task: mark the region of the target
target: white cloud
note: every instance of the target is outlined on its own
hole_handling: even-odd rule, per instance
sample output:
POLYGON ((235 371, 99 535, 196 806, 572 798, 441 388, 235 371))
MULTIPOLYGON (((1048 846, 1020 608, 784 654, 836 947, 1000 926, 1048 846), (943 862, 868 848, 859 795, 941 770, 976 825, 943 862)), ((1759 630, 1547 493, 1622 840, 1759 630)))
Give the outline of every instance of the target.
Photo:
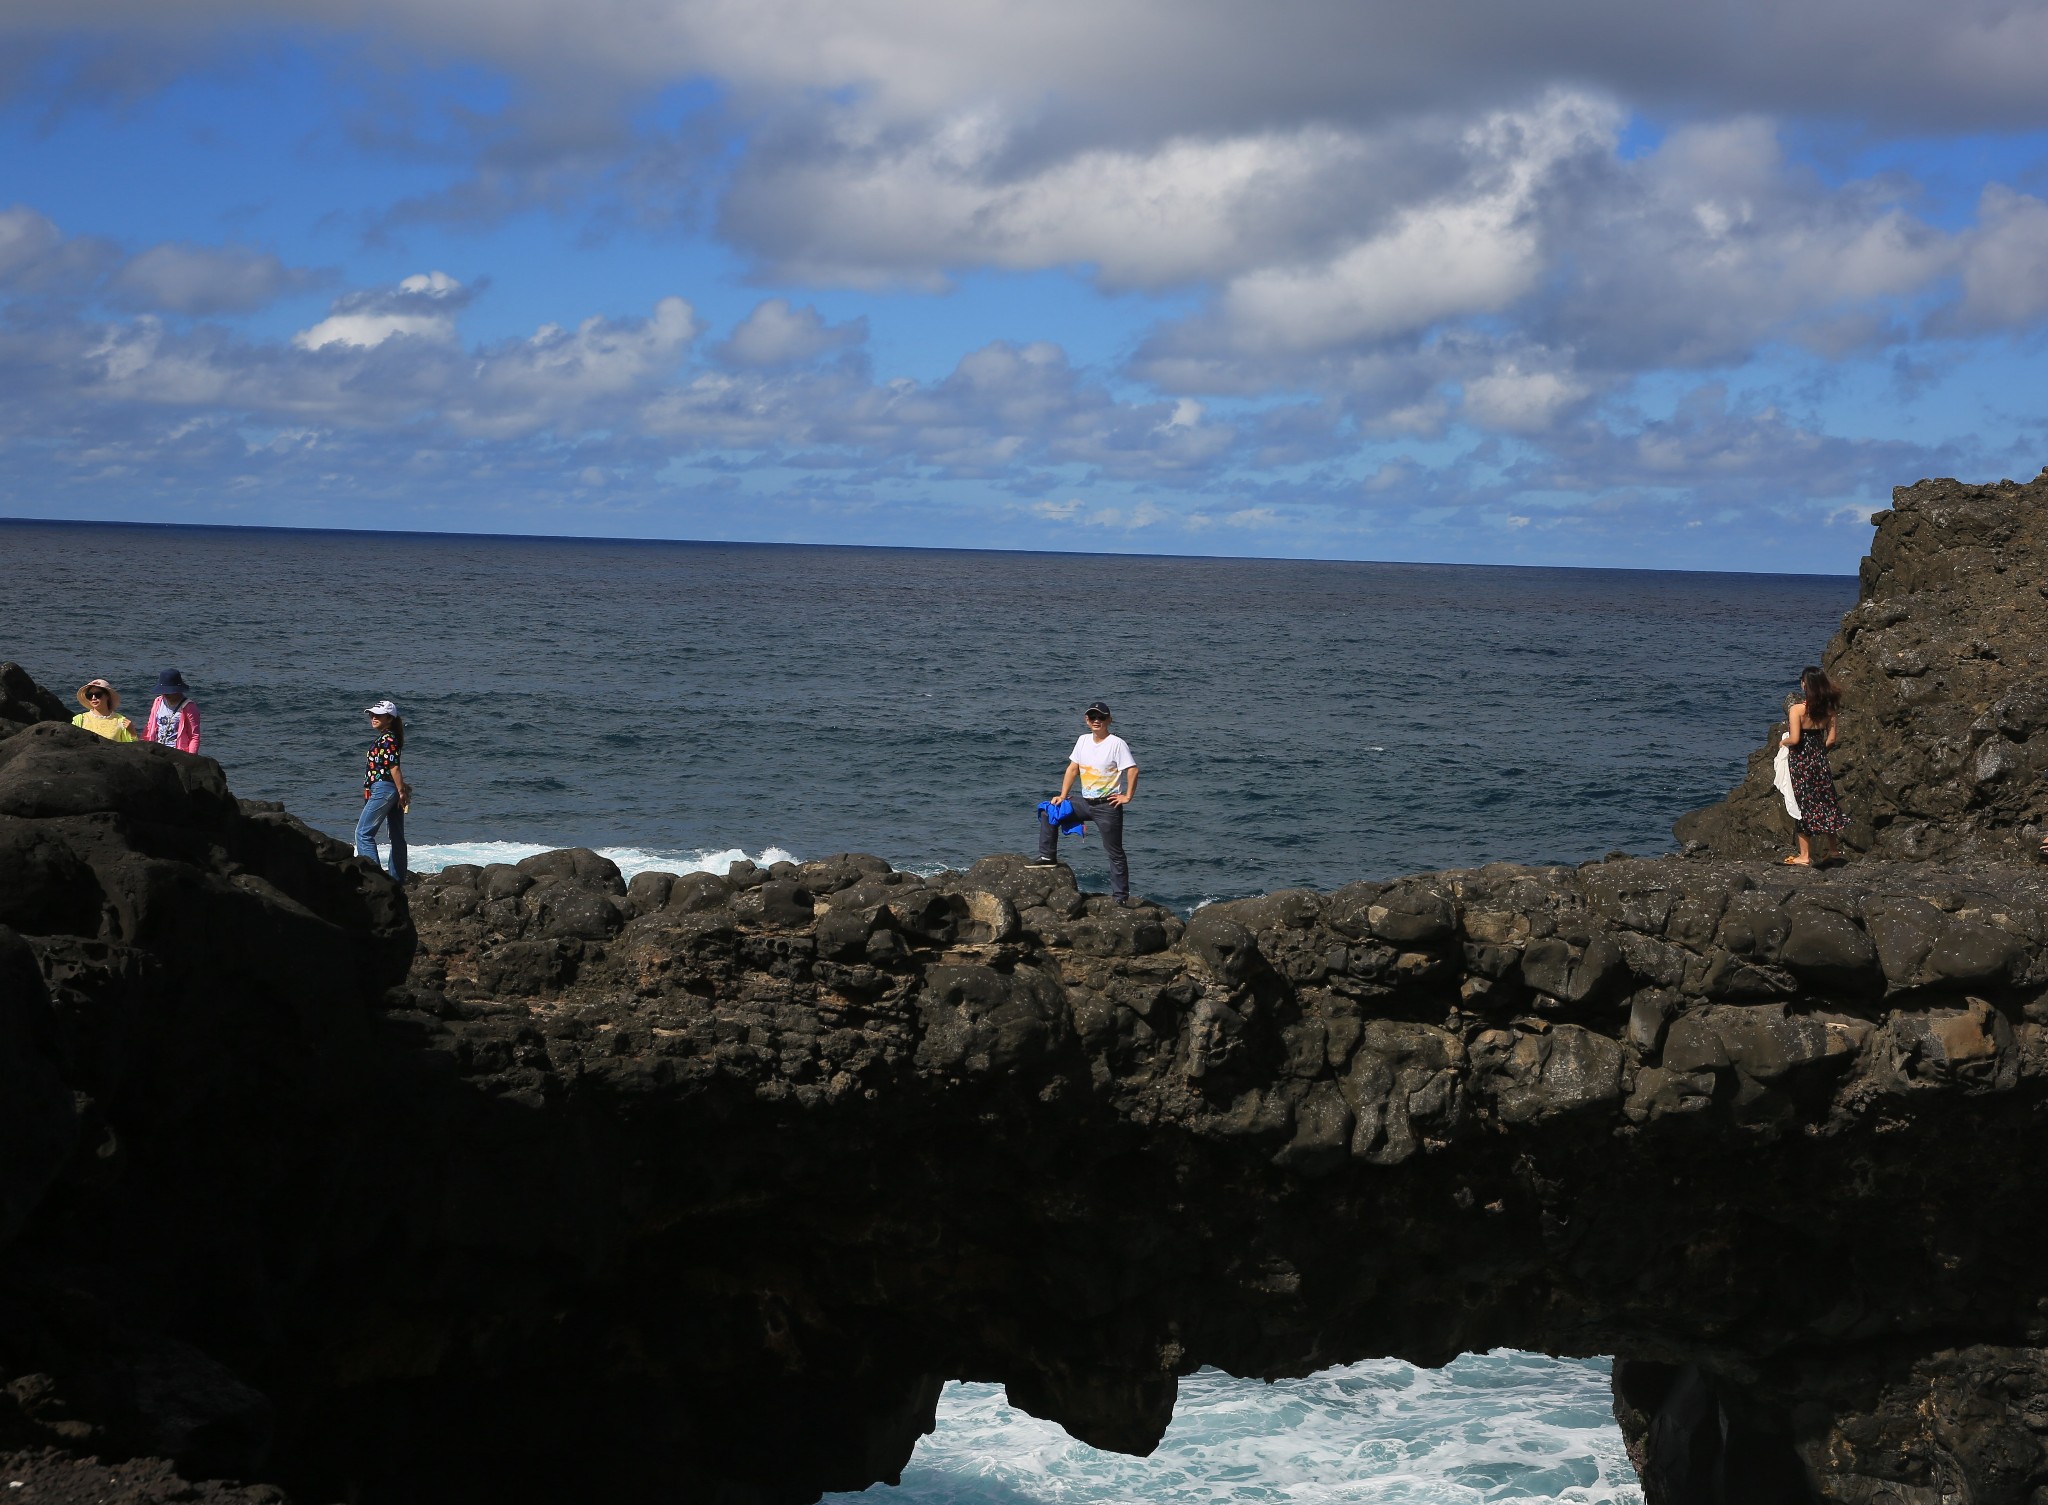
POLYGON ((1385 227, 1317 263, 1253 270, 1228 282, 1219 299, 1218 320, 1231 344, 1251 352, 1308 352, 1422 329, 1446 319, 1500 311, 1532 288, 1542 271, 1542 243, 1533 211, 1550 175, 1561 165, 1591 153, 1610 153, 1620 121, 1611 107, 1582 95, 1557 94, 1534 111, 1496 114, 1466 133, 1469 177, 1450 193, 1405 208, 1385 227))
POLYGON ((1978 224, 1966 240, 1961 269, 1962 298, 1946 325, 1959 333, 2028 326, 2048 315, 2048 203, 1994 183, 1984 191, 1979 207, 1978 224))
POLYGON ((76 315, 0 333, 0 434, 56 427, 132 407, 203 421, 340 435, 405 432, 408 453, 440 443, 522 442, 542 436, 671 457, 718 456, 717 465, 768 464, 816 474, 873 470, 995 480, 1028 492, 1035 478, 1074 468, 1106 482, 1207 477, 1243 443, 1237 425, 1212 420, 1172 422, 1189 410, 1171 401, 1121 399, 1081 371, 1052 342, 990 343, 964 356, 939 380, 874 382, 859 362, 736 371, 692 352, 703 324, 686 300, 661 298, 645 318, 588 318, 571 328, 548 323, 529 336, 465 350, 453 335, 453 309, 469 292, 451 279, 425 279, 339 298, 333 321, 432 317, 435 337, 249 341, 212 324, 175 327, 153 316, 93 324, 76 315))
POLYGON ((987 265, 1017 269, 1086 264, 1108 288, 1153 288, 1231 273, 1329 233, 1329 226, 1369 213, 1431 154, 1323 125, 1222 137, 1178 137, 1142 147, 1083 147, 1019 171, 1013 160, 1027 124, 984 106, 905 132, 880 132, 852 109, 830 118, 822 136, 747 160, 722 208, 725 230, 790 275, 859 284, 893 280, 932 283, 948 268, 987 265))
POLYGON ((569 418, 600 426, 619 416, 613 404, 653 390, 668 379, 703 327, 691 306, 679 297, 660 298, 649 319, 584 319, 573 332, 552 324, 541 327, 533 336, 487 349, 476 359, 474 382, 443 409, 465 434, 516 434, 569 418))
POLYGON ((1762 342, 1787 338, 1838 356, 1859 343, 1880 343, 1907 301, 1931 289, 1954 268, 1956 240, 1908 213, 1898 202, 1907 185, 1857 181, 1831 188, 1787 161, 1776 125, 1758 117, 1683 127, 1641 160, 1614 164, 1583 191, 1551 205, 1555 240, 1569 252, 1574 278, 1535 327, 1548 339, 1577 345, 1595 361, 1625 367, 1709 364, 1742 359, 1762 342))
POLYGON ((396 287, 380 292, 352 294, 337 300, 329 317, 294 336, 293 343, 302 350, 315 351, 334 346, 372 348, 399 336, 444 344, 456 341, 455 316, 469 299, 469 290, 445 272, 437 271, 405 277, 396 287))
POLYGON ((1552 428, 1559 416, 1589 395, 1591 389, 1585 382, 1555 370, 1525 370, 1518 361, 1506 360, 1488 374, 1464 383, 1464 416, 1485 427, 1520 434, 1537 434, 1552 428))

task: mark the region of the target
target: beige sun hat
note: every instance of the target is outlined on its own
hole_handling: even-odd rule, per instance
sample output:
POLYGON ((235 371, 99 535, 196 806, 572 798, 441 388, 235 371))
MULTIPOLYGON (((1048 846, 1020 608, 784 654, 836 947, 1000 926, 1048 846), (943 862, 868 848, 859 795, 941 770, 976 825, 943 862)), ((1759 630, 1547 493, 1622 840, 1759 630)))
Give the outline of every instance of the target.
POLYGON ((108 693, 109 701, 106 714, 111 714, 118 711, 120 700, 118 691, 106 680, 101 677, 90 680, 80 687, 77 696, 78 703, 91 713, 94 709, 87 697, 87 692, 95 688, 103 689, 108 693))

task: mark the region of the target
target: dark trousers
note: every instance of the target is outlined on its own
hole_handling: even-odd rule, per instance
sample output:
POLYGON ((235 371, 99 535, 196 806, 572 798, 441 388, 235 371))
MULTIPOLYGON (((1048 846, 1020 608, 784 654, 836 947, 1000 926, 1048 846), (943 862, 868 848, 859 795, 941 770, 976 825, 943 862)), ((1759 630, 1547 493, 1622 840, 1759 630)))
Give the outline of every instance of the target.
MULTIPOLYGON (((1129 895, 1129 873, 1122 837, 1124 807, 1103 802, 1090 802, 1076 794, 1070 797, 1076 815, 1094 827, 1100 838, 1110 866, 1113 897, 1121 900, 1129 895)), ((1038 856, 1056 860, 1059 830, 1045 819, 1041 811, 1038 818, 1038 856)))

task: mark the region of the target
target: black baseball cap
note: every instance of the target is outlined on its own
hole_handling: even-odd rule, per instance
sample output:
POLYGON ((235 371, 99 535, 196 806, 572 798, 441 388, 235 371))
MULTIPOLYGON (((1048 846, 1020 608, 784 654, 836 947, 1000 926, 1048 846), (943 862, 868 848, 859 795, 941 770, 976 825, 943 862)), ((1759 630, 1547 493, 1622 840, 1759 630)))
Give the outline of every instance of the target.
POLYGON ((1091 718, 1099 716, 1104 719, 1111 719, 1110 708, 1102 700, 1095 700, 1087 707, 1084 716, 1091 718))

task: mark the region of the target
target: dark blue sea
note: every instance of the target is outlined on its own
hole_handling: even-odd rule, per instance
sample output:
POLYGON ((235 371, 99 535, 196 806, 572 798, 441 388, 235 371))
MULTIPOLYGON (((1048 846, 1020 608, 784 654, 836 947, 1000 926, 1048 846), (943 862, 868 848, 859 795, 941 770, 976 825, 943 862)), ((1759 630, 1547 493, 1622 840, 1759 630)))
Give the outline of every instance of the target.
MULTIPOLYGON (((406 712, 406 770, 418 789, 408 834, 425 862, 447 849, 584 844, 674 862, 777 849, 805 858, 855 849, 923 870, 1025 847, 1092 698, 1106 699, 1143 772, 1126 831, 1136 890, 1170 905, 1488 860, 1563 861, 1667 849, 1672 817, 1721 794, 1855 596, 1851 578, 1056 555, 17 523, 0 525, 7 589, 0 651, 66 694, 94 674, 113 679, 138 714, 161 666, 181 668, 205 710, 206 745, 244 796, 280 799, 315 826, 346 835, 358 806, 365 705, 387 694, 406 712)), ((1086 887, 1106 877, 1092 838, 1072 851, 1086 887)))
MULTIPOLYGON (((1035 804, 1054 790, 1089 700, 1106 699, 1143 772, 1125 827, 1135 891, 1179 908, 1260 891, 1497 860, 1557 862, 1669 850, 1671 818, 1724 792, 1856 595, 1853 578, 989 553, 0 522, 0 651, 64 694, 95 674, 113 680, 138 716, 161 667, 181 668, 205 711, 205 746, 243 796, 281 800, 316 827, 347 836, 358 810, 366 704, 390 695, 405 711, 414 866, 502 859, 557 845, 595 846, 632 871, 866 851, 923 871, 1030 844, 1035 804)), ((1603 1363, 1501 1353, 1428 1373, 1389 1360, 1271 1387, 1206 1372, 1189 1382, 1167 1443, 1146 1461, 1097 1454, 1005 1406, 996 1387, 956 1385, 896 1497, 906 1505, 1098 1505, 1140 1500, 1461 1505, 1640 1500, 1607 1409, 1603 1363)), ((1107 887, 1093 838, 1062 846, 1087 888, 1107 887)))

